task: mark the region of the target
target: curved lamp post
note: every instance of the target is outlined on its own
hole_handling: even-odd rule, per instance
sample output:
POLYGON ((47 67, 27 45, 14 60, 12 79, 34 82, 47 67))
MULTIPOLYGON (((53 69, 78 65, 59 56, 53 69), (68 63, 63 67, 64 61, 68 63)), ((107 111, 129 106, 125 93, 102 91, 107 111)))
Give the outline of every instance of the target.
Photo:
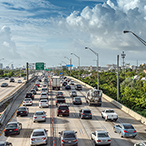
POLYGON ((73 53, 70 54, 73 55, 77 57, 78 58, 79 70, 79 80, 80 78, 80 57, 73 53))
POLYGON ((98 64, 99 60, 98 62, 99 56, 97 52, 96 52, 90 48, 89 47, 85 47, 85 49, 88 49, 92 51, 97 57, 97 88, 99 91, 99 77, 98 64))

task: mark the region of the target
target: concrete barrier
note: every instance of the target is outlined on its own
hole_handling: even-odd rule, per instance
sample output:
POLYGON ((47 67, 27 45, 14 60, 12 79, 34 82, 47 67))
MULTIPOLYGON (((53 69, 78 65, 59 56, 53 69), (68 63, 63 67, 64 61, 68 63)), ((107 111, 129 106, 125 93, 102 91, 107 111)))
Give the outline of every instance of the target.
MULTIPOLYGON (((123 111, 128 114, 132 117, 144 124, 146 125, 146 118, 135 112, 127 107, 123 105, 117 101, 111 98, 103 93, 103 98, 117 107, 123 111)), ((80 83, 90 89, 92 88, 93 90, 93 87, 75 78, 68 76, 66 77, 69 78, 80 83)))

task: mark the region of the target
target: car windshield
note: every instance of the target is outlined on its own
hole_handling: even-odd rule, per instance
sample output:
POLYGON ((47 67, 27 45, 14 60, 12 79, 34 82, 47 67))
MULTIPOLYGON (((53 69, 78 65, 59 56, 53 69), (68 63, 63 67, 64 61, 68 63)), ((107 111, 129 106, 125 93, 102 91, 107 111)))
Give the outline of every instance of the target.
POLYGON ((59 110, 68 110, 68 106, 61 106, 60 105, 59 110))
POLYGON ((32 95, 32 93, 27 93, 27 95, 32 95))
POLYGON ((123 125, 124 127, 124 129, 133 129, 135 128, 131 125, 123 125))
POLYGON ((35 132, 34 131, 33 136, 44 136, 45 135, 43 131, 37 131, 39 132, 35 132))
POLYGON ((46 88, 44 89, 41 90, 44 91, 49 90, 46 88))
POLYGON ((45 94, 41 94, 41 95, 46 96, 48 94, 43 93, 45 94))
POLYGON ((59 95, 64 93, 60 92, 57 92, 58 95, 59 93, 59 95))
POLYGON ((77 87, 81 87, 81 85, 77 85, 77 87))
POLYGON ((8 128, 16 128, 17 126, 17 124, 13 123, 14 124, 9 124, 5 127, 8 128))
POLYGON ((44 101, 40 101, 43 102, 49 102, 45 100, 42 100, 44 101))
POLYGON ((74 91, 72 91, 72 93, 77 93, 74 91))
POLYGON ((114 113, 114 110, 107 110, 106 113, 114 113))
POLYGON ((78 98, 75 98, 75 100, 80 101, 82 99, 78 98))
POLYGON ((42 112, 36 112, 35 115, 44 115, 44 113, 42 112))
POLYGON ((25 99, 25 101, 30 101, 32 99, 25 99))
POLYGON ((18 111, 26 111, 26 108, 19 108, 18 111))
POLYGON ((98 137, 109 137, 107 133, 98 133, 98 137))
POLYGON ((73 133, 64 133, 64 138, 75 138, 75 134, 73 133))
POLYGON ((65 102, 65 100, 57 100, 57 102, 65 102))
POLYGON ((87 110, 85 110, 84 113, 91 113, 91 111, 87 110))

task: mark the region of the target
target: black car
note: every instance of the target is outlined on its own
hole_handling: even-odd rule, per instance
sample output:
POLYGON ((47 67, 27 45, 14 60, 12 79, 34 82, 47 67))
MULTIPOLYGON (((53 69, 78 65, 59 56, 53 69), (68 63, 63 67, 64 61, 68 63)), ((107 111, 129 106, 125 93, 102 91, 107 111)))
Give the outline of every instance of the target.
POLYGON ((60 136, 60 142, 62 146, 78 146, 78 140, 76 136, 76 133, 78 133, 71 130, 69 131, 63 131, 59 132, 60 136))
POLYGON ((8 142, 0 142, 0 146, 12 146, 12 143, 8 142))
POLYGON ((82 101, 80 97, 74 97, 72 102, 74 103, 72 104, 82 104, 82 101))
POLYGON ((10 82, 15 82, 14 78, 10 78, 10 82))
POLYGON ((60 91, 56 93, 56 98, 61 97, 59 98, 63 97, 63 92, 60 91))
POLYGON ((87 119, 92 119, 92 115, 91 110, 87 109, 81 109, 79 112, 79 117, 82 119, 89 118, 87 119))
POLYGON ((8 83, 3 83, 2 82, 1 87, 7 87, 8 85, 8 83))
POLYGON ((33 101, 34 97, 34 94, 31 92, 27 93, 26 92, 25 98, 31 98, 33 101))
POLYGON ((4 130, 4 134, 5 136, 14 135, 19 135, 20 133, 21 128, 22 130, 22 124, 18 122, 9 122, 4 130))
POLYGON ((80 84, 76 84, 75 87, 76 90, 82 90, 82 86, 80 84))
POLYGON ((34 90, 38 91, 38 87, 36 86, 34 86, 33 89, 36 89, 34 90))
POLYGON ((17 111, 17 116, 27 116, 29 112, 27 107, 19 107, 17 111))
POLYGON ((70 90, 71 88, 71 86, 70 85, 66 85, 65 88, 66 90, 70 90))
POLYGON ((31 89, 31 91, 29 92, 31 92, 35 95, 36 94, 36 90, 35 89, 31 89))
POLYGON ((66 103, 66 102, 65 98, 57 98, 56 101, 56 107, 59 103, 60 104, 66 103))

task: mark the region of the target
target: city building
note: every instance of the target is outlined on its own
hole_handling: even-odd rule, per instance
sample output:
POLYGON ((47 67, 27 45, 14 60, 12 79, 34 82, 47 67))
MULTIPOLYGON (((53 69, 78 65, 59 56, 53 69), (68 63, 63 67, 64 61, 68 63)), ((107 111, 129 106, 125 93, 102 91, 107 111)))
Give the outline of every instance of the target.
POLYGON ((4 64, 0 63, 0 69, 3 69, 3 65, 4 64))

